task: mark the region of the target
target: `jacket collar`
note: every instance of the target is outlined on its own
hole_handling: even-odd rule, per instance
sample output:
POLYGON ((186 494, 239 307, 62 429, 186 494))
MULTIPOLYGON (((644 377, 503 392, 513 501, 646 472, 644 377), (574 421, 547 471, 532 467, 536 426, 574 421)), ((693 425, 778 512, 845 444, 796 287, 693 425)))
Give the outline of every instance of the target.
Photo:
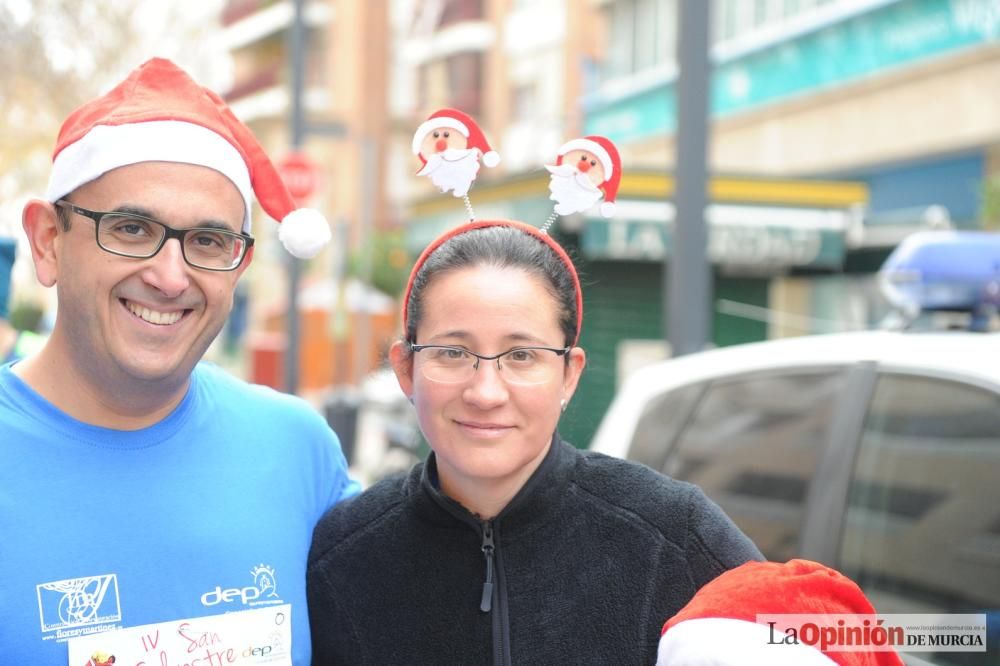
MULTIPOLYGON (((503 533, 505 538, 512 538, 530 531, 556 516, 569 488, 572 468, 574 464, 573 448, 562 441, 557 432, 553 437, 545 457, 537 469, 508 504, 493 521, 494 527, 503 533)), ((442 492, 439 487, 435 454, 431 452, 424 464, 416 466, 411 472, 408 480, 420 517, 441 526, 464 523, 478 529, 482 520, 442 492)))

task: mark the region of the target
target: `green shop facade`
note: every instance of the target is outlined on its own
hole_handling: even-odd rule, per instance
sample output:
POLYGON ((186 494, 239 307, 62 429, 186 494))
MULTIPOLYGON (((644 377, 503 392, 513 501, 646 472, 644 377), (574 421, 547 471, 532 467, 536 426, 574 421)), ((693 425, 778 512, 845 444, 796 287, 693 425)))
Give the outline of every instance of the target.
MULTIPOLYGON (((722 346, 767 339, 775 334, 768 317, 775 283, 793 276, 798 283, 829 283, 826 289, 812 290, 802 301, 804 308, 823 311, 823 303, 837 300, 840 283, 836 277, 853 273, 872 274, 889 248, 877 248, 870 259, 871 248, 860 248, 856 231, 868 194, 866 185, 856 182, 716 177, 709 182, 710 203, 705 215, 709 226, 709 258, 714 270, 712 345, 722 346)), ((664 262, 670 258, 673 222, 673 176, 662 172, 625 172, 618 194, 616 215, 611 219, 578 215, 560 219, 552 231, 575 260, 584 288, 584 323, 580 343, 588 353, 588 365, 577 392, 559 428, 565 439, 586 448, 624 375, 639 365, 666 357, 663 279, 664 262)), ((553 210, 548 195, 548 174, 536 172, 499 181, 477 183, 470 193, 477 219, 508 218, 541 225, 553 210)), ((413 204, 408 220, 407 250, 415 256, 437 235, 468 218, 461 200, 438 196, 413 204)), ((817 312, 802 312, 802 317, 816 316, 817 312)))

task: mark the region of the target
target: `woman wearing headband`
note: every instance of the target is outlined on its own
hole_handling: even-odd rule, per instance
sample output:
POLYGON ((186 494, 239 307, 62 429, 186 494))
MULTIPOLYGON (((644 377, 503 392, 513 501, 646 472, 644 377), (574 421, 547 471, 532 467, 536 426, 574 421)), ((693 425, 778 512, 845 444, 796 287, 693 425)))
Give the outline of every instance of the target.
POLYGON ((722 512, 694 486, 669 479, 641 465, 575 449, 561 440, 555 428, 585 366, 585 351, 577 346, 582 320, 582 296, 576 271, 563 249, 546 234, 516 221, 479 221, 454 229, 431 244, 415 264, 404 300, 404 339, 393 344, 389 357, 403 391, 410 397, 432 453, 406 475, 379 482, 358 498, 335 506, 316 529, 307 573, 315 664, 654 664, 662 623, 687 603, 699 587, 726 570, 762 555, 722 512))

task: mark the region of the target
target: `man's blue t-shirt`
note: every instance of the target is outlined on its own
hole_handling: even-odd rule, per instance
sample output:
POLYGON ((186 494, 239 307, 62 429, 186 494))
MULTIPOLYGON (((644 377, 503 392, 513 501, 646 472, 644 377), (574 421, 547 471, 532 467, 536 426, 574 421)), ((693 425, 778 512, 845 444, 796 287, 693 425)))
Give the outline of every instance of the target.
POLYGON ((309 664, 310 652, 305 590, 305 568, 313 527, 328 507, 360 490, 349 478, 339 443, 320 415, 302 400, 234 379, 218 368, 202 363, 194 370, 187 395, 168 417, 151 427, 136 431, 119 431, 87 425, 61 412, 12 373, 10 364, 0 369, 0 662, 66 666, 69 640, 94 632, 290 604, 293 664, 309 664))

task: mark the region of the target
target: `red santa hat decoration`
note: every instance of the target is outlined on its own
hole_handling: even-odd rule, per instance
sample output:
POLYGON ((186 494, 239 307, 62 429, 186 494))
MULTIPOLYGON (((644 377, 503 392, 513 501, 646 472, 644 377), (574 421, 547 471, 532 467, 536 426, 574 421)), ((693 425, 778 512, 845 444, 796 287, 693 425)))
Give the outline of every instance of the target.
POLYGON ((312 209, 298 209, 275 167, 247 126, 239 120, 217 94, 199 85, 171 61, 155 58, 144 63, 107 94, 83 105, 66 119, 58 136, 46 198, 53 202, 115 168, 148 161, 167 161, 206 166, 221 173, 231 180, 241 193, 245 203, 244 232, 250 231, 251 206, 254 195, 264 211, 280 223, 279 238, 287 250, 296 257, 307 258, 316 255, 331 238, 329 226, 322 214, 312 209))
POLYGON ((683 609, 665 623, 660 641, 657 666, 904 666, 895 651, 845 651, 825 650, 802 642, 789 644, 772 642, 771 627, 756 622, 757 615, 791 614, 817 616, 830 615, 874 615, 876 611, 858 586, 847 577, 828 567, 812 561, 797 559, 783 564, 775 562, 750 562, 722 574, 701 588, 683 609))
POLYGON ((412 140, 412 153, 419 157, 424 164, 427 160, 421 151, 421 145, 426 137, 436 129, 451 129, 457 131, 466 138, 468 147, 478 149, 481 155, 483 164, 491 168, 497 166, 501 160, 500 155, 491 148, 483 132, 476 121, 466 113, 452 108, 443 108, 431 114, 417 129, 412 140))
POLYGON ((604 181, 599 187, 603 193, 603 201, 600 207, 601 215, 609 218, 615 215, 615 201, 622 175, 621 160, 616 146, 608 139, 602 136, 592 135, 574 139, 563 144, 557 151, 558 158, 557 165, 561 165, 564 157, 569 153, 575 150, 581 150, 591 153, 599 159, 604 173, 604 181))

